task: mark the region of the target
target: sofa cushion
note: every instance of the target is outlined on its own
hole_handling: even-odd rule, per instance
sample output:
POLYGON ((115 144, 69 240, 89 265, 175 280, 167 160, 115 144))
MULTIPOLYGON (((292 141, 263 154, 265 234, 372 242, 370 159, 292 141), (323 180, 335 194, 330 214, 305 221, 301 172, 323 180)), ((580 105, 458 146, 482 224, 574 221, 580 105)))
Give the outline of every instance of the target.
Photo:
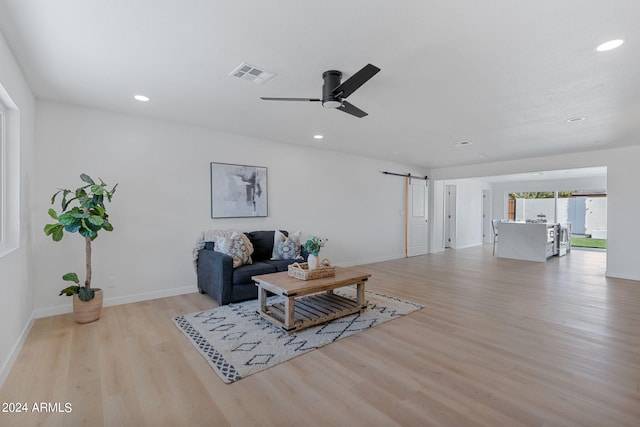
POLYGON ((276 230, 274 233, 274 239, 273 250, 271 260, 290 259, 295 259, 299 257, 301 249, 300 241, 301 231, 291 233, 287 237, 283 232, 276 230))
POLYGON ((229 235, 224 237, 220 237, 217 242, 218 250, 226 255, 230 255, 233 259, 233 267, 236 268, 246 264, 251 264, 252 260, 250 256, 250 250, 245 244, 245 242, 241 233, 234 231, 229 235))
POLYGON ((253 245, 254 249, 252 257, 254 261, 259 261, 268 260, 272 257, 274 238, 274 231, 256 231, 245 233, 253 245))
POLYGON ((264 262, 255 262, 249 265, 244 265, 234 269, 233 274, 233 278, 232 280, 234 285, 238 284, 242 284, 251 283, 252 281, 251 277, 256 275, 267 274, 276 272, 276 266, 268 264, 264 262))
POLYGON ((280 272, 284 271, 288 271, 288 267, 289 265, 294 263, 295 262, 302 262, 302 258, 298 259, 291 259, 269 260, 263 262, 270 265, 271 265, 276 268, 277 271, 280 272))

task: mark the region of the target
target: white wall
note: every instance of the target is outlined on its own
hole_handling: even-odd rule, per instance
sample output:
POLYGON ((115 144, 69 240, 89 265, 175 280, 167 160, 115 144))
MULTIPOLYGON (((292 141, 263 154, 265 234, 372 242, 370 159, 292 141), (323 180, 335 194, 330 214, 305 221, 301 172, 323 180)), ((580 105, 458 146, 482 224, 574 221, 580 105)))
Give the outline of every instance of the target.
MULTIPOLYGON (((330 239, 321 255, 340 265, 351 265, 404 257, 404 179, 382 174, 383 170, 424 175, 428 172, 397 164, 312 148, 300 147, 204 129, 55 103, 39 101, 37 105, 37 165, 39 172, 36 210, 38 230, 46 223, 50 197, 57 187, 76 187, 83 172, 120 185, 109 207, 110 219, 115 229, 113 233, 103 233, 94 243, 94 285, 105 288, 109 277, 116 277, 116 288, 106 289, 105 303, 109 304, 196 291, 196 277, 192 264, 192 247, 200 232, 209 229, 238 229, 244 231, 270 229, 303 230, 303 237, 313 234, 330 239), (210 165, 211 161, 262 166, 268 167, 268 200, 269 216, 265 218, 210 219, 210 165)), ((68 235, 58 244, 38 232, 34 262, 37 316, 71 310, 69 300, 57 295, 62 286, 59 276, 69 271, 83 273, 83 244, 77 235, 68 235)))
POLYGON ((436 252, 443 251, 445 247, 444 225, 445 213, 445 206, 444 202, 445 192, 445 186, 444 181, 431 181, 431 197, 429 205, 430 209, 431 226, 430 227, 430 252, 434 253, 436 252))
POLYGON ((640 157, 640 146, 613 151, 610 155, 608 173, 607 210, 607 272, 608 276, 640 280, 640 264, 638 260, 638 250, 637 243, 640 238, 640 227, 638 227, 638 214, 640 210, 640 198, 635 196, 638 192, 638 182, 640 182, 640 169, 637 162, 640 157))
POLYGON ((9 219, 8 232, 13 233, 11 246, 16 249, 9 252, 4 250, 0 258, 0 323, 0 386, 5 379, 24 339, 30 328, 33 309, 33 288, 29 270, 30 262, 31 234, 33 225, 32 214, 34 186, 34 141, 35 103, 33 95, 3 37, 0 34, 0 84, 4 103, 8 103, 9 96, 13 105, 8 112, 9 137, 7 141, 7 161, 8 191, 7 198, 9 219))
POLYGON ((592 151, 563 155, 480 164, 461 167, 435 169, 430 173, 434 180, 442 179, 469 178, 541 171, 603 166, 607 166, 607 200, 608 206, 607 229, 607 276, 640 280, 640 265, 637 261, 637 250, 636 243, 640 237, 640 229, 637 225, 637 217, 640 210, 640 198, 629 197, 630 194, 637 194, 637 182, 640 182, 640 169, 637 165, 637 160, 640 156, 640 145, 622 148, 592 151))

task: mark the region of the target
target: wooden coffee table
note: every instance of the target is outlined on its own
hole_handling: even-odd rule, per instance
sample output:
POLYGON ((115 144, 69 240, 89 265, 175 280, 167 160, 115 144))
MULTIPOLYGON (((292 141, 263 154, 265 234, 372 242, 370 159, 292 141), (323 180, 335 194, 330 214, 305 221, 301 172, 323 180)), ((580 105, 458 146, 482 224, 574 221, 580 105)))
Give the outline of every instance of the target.
POLYGON ((336 272, 335 276, 311 280, 301 280, 289 276, 287 271, 283 272, 261 275, 252 277, 258 287, 259 314, 266 319, 290 333, 311 326, 361 311, 366 305, 364 294, 366 282, 371 275, 353 268, 345 268, 335 267, 336 272), (357 285, 357 300, 353 300, 333 293, 334 289, 351 285, 357 285), (284 301, 270 305, 267 304, 267 291, 285 297, 284 301))

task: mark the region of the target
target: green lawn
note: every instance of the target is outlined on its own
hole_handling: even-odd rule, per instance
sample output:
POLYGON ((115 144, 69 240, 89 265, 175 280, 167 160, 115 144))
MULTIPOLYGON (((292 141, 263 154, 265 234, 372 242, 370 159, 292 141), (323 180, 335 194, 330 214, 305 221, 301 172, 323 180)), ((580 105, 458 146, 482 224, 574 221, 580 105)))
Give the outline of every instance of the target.
POLYGON ((584 238, 572 237, 571 242, 572 246, 578 247, 595 248, 602 248, 602 249, 606 248, 606 239, 600 239, 584 238))

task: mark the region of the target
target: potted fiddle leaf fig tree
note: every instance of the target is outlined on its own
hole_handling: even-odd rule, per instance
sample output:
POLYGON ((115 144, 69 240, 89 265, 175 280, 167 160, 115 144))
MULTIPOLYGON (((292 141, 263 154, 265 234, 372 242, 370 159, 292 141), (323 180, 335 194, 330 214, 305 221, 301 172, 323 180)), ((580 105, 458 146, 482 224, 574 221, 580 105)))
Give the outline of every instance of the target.
POLYGON ((106 184, 100 178, 98 184, 89 176, 83 173, 79 178, 86 184, 74 190, 60 189, 54 193, 51 199, 51 204, 54 205, 57 197, 61 195, 59 213, 51 207, 48 211, 49 215, 55 222, 44 226, 45 235, 52 237, 53 241, 60 241, 63 237, 65 231, 69 233, 77 233, 85 239, 86 271, 84 286, 80 286, 80 281, 77 274, 73 272, 67 273, 62 276, 62 280, 74 283, 60 291, 60 295, 72 296, 75 318, 78 323, 87 323, 98 319, 101 315, 103 298, 101 289, 91 288, 92 272, 91 256, 92 252, 92 243, 98 236, 100 230, 113 231, 106 209, 105 200, 110 202, 118 184, 114 185, 109 191, 106 184))

